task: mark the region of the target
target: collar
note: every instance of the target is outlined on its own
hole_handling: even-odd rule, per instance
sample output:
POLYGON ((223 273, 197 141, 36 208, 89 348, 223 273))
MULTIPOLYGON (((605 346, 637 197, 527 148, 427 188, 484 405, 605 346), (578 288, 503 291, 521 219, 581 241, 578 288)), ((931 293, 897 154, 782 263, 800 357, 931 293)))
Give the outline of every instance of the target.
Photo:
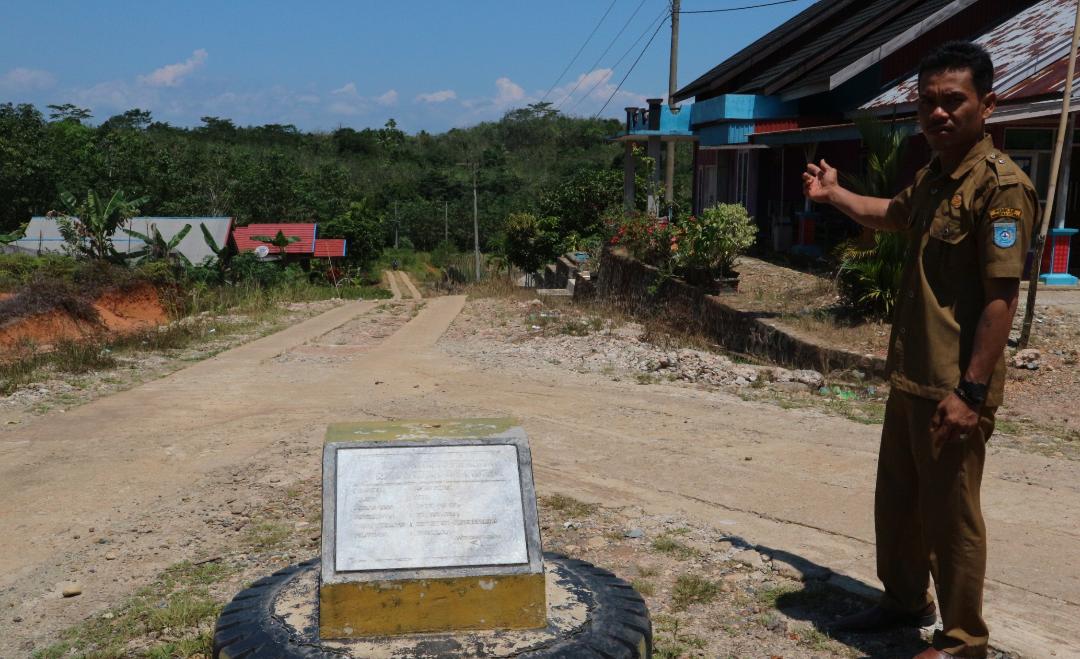
MULTIPOLYGON (((992 138, 989 134, 985 134, 983 138, 972 147, 958 166, 949 176, 952 180, 958 180, 962 178, 971 171, 976 164, 986 158, 988 155, 997 151, 992 138)), ((932 171, 936 174, 941 175, 941 164, 939 156, 935 155, 930 164, 932 171)))

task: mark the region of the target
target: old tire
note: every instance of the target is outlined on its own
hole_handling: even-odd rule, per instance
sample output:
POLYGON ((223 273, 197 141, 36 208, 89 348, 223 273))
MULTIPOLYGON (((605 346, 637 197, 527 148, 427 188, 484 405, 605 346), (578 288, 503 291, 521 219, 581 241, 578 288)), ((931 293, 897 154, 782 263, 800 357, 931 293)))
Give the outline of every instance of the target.
MULTIPOLYGON (((635 659, 652 657, 652 630, 647 608, 642 598, 631 586, 608 571, 586 562, 547 552, 545 562, 560 564, 572 578, 589 607, 588 622, 571 636, 516 656, 531 659, 635 659)), ((213 657, 223 659, 259 658, 268 657, 283 659, 342 659, 339 651, 323 650, 317 638, 308 638, 271 614, 274 600, 283 587, 302 572, 319 569, 319 559, 314 559, 283 569, 259 580, 236 596, 223 608, 216 625, 213 642, 213 657)))

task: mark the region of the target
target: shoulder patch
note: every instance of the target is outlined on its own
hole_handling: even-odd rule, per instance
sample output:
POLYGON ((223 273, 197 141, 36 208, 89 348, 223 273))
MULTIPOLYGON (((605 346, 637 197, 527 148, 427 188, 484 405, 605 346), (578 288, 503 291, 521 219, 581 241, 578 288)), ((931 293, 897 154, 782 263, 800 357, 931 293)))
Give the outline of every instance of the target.
POLYGON ((1017 227, 1016 222, 1011 220, 993 222, 993 241, 996 247, 1006 249, 1011 247, 1016 243, 1017 227))
POLYGON ((1021 219, 1023 215, 1022 210, 1018 208, 998 207, 1000 208, 994 208, 989 211, 989 216, 991 220, 997 220, 1001 218, 1021 219))

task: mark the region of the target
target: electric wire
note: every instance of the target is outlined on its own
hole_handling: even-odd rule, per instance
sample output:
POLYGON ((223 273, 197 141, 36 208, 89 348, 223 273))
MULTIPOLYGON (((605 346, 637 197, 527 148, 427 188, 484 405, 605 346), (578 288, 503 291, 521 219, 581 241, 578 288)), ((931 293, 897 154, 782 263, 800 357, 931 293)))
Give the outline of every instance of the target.
POLYGON ((556 110, 563 105, 578 89, 589 73, 593 72, 622 35, 644 5, 647 0, 641 0, 631 15, 608 45, 592 65, 587 69, 585 74, 579 78, 577 82, 571 90, 563 98, 556 106, 556 110))
POLYGON ((596 33, 599 28, 610 13, 617 0, 612 0, 607 9, 577 52, 567 65, 559 76, 549 89, 544 95, 540 102, 544 102, 551 92, 558 84, 566 73, 581 54, 596 33))
POLYGON ((592 116, 595 120, 604 110, 620 89, 646 52, 664 24, 664 21, 661 21, 644 47, 629 69, 620 81, 618 85, 597 113, 592 116))
POLYGON ((680 10, 679 14, 696 14, 719 13, 728 12, 767 7, 803 1, 806 0, 776 0, 774 1, 737 7, 705 10, 680 10))
MULTIPOLYGON (((666 7, 658 16, 648 23, 645 29, 610 68, 613 73, 626 58, 655 26, 657 22, 661 22, 669 15, 669 11, 666 7)), ((578 99, 570 109, 571 113, 578 108, 585 99, 590 98, 599 86, 608 81, 611 77, 602 77, 584 94, 578 98, 578 99)))

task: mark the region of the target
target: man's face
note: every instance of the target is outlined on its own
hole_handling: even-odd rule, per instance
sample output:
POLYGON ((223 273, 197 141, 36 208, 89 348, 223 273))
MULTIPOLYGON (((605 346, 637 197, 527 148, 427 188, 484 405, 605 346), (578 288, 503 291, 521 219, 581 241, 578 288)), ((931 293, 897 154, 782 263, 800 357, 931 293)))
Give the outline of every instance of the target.
POLYGON ((946 153, 961 149, 965 150, 982 138, 985 120, 991 115, 996 103, 996 97, 992 92, 980 98, 976 90, 970 69, 946 70, 927 73, 919 81, 918 118, 925 137, 933 150, 946 153))

